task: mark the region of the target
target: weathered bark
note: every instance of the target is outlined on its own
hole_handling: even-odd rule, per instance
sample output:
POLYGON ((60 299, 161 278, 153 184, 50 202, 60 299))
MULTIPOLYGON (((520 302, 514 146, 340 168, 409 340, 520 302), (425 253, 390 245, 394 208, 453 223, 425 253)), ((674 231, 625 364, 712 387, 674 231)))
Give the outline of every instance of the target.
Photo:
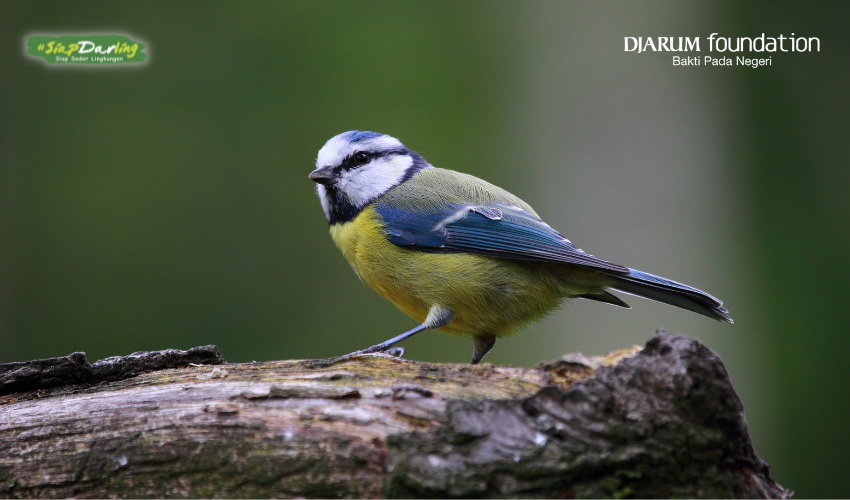
MULTIPOLYGON (((792 493, 775 483, 752 447, 741 405, 720 358, 698 341, 660 331, 642 351, 637 347, 590 360, 575 354, 532 369, 425 363, 382 356, 361 357, 329 365, 316 359, 212 366, 188 363, 221 363, 210 346, 200 358, 182 351, 139 353, 125 358, 110 358, 110 376, 100 379, 69 376, 66 381, 79 384, 37 389, 40 369, 48 386, 62 383, 54 368, 70 362, 47 362, 0 367, 0 391, 27 378, 30 390, 0 396, 0 496, 11 497, 269 497, 276 496, 341 497, 787 497, 792 493), (139 358, 172 361, 139 365, 139 358)), ((74 365, 91 366, 77 355, 74 365)))
POLYGON ((126 379, 146 372, 186 366, 193 364, 220 364, 226 362, 215 346, 210 345, 193 348, 187 351, 172 349, 150 352, 140 352, 125 356, 105 358, 91 365, 87 360, 84 352, 76 352, 67 356, 30 361, 0 364, 0 395, 21 391, 34 390, 85 383, 90 384, 126 379))

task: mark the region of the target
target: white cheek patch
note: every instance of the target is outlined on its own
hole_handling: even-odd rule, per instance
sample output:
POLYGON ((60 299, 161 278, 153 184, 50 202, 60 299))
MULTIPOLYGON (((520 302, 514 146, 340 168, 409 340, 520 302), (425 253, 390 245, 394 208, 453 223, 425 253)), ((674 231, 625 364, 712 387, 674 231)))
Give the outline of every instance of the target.
POLYGON ((413 158, 406 155, 398 155, 385 158, 378 158, 363 166, 358 168, 342 172, 337 187, 344 192, 352 203, 359 208, 364 206, 400 183, 413 163, 413 158))
POLYGON ((328 194, 324 185, 318 184, 317 189, 318 195, 320 199, 321 206, 326 217, 329 221, 331 218, 331 206, 328 194))

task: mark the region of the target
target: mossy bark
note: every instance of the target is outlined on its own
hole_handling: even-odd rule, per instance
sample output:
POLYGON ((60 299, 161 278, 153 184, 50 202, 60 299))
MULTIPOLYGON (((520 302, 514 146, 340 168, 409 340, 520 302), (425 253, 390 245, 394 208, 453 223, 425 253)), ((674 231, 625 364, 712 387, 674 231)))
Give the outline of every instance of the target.
MULTIPOLYGON (((70 378, 67 386, 48 376, 51 387, 38 388, 38 369, 18 363, 0 376, 29 374, 30 390, 0 396, 0 495, 7 497, 727 497, 787 497, 791 493, 774 482, 753 449, 741 405, 720 359, 698 341, 660 331, 642 350, 637 347, 590 359, 575 354, 531 369, 507 367, 422 363, 384 356, 361 357, 331 364, 318 360, 206 365, 223 362, 206 349, 203 359, 147 353, 154 365, 139 367, 139 353, 135 355, 136 369, 120 371, 121 359, 112 358, 106 380, 70 378)), ((54 367, 64 364, 41 361, 39 366, 54 367)))

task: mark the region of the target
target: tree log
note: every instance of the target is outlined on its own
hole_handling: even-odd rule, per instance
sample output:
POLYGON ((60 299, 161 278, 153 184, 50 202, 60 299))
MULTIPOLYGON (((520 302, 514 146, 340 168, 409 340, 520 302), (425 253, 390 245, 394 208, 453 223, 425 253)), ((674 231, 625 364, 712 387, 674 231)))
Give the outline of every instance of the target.
POLYGON ((88 365, 83 354, 0 367, 0 497, 730 497, 787 498, 793 493, 774 482, 752 445, 742 407, 719 356, 696 340, 660 331, 645 345, 589 359, 577 353, 533 368, 423 363, 382 355, 363 356, 334 363, 316 359, 226 365, 213 345, 192 350, 142 353, 88 365))

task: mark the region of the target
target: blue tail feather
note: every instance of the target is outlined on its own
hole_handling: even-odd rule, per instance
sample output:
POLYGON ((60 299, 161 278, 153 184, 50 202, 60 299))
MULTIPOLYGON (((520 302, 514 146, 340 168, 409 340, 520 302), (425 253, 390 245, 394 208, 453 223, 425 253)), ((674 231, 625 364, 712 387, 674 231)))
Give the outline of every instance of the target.
POLYGON ((617 282, 612 288, 624 292, 678 307, 695 312, 720 321, 733 322, 726 309, 722 307, 722 302, 714 297, 693 287, 644 272, 630 269, 627 275, 615 275, 617 282))

